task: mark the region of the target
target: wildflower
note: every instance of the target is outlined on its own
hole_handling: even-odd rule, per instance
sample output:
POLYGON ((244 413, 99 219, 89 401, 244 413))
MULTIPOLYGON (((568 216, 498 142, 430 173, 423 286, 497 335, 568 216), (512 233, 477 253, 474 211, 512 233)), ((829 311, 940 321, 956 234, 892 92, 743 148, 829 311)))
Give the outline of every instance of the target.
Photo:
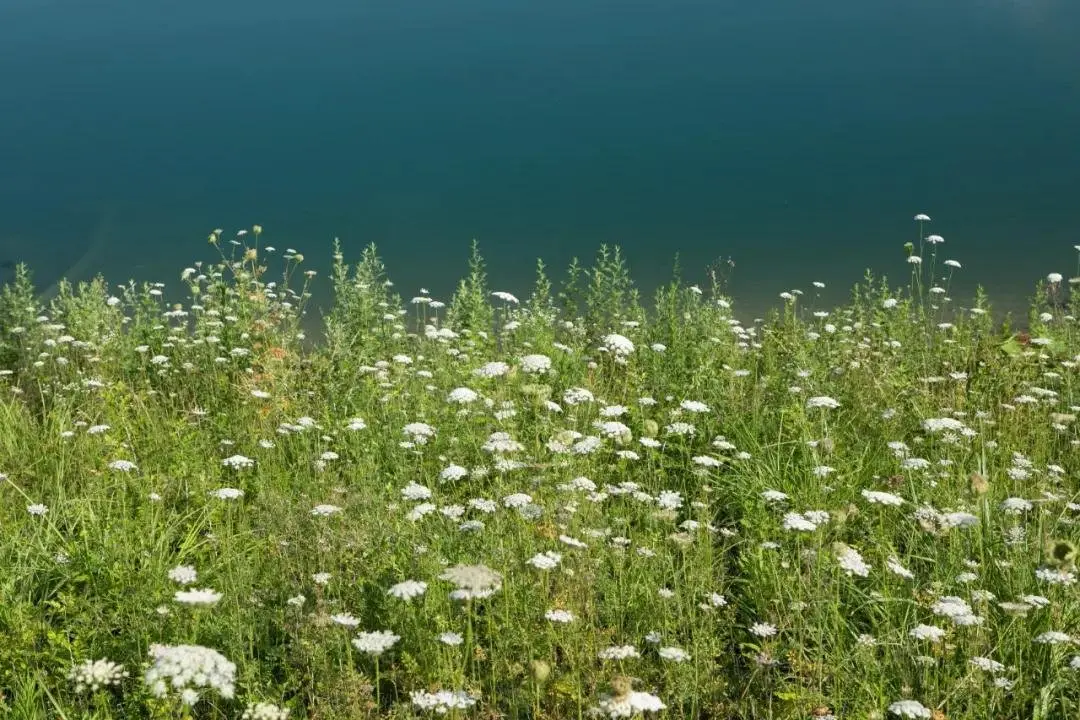
POLYGON ((40 517, 46 515, 49 510, 48 506, 39 503, 37 504, 32 504, 27 506, 27 511, 30 515, 40 517))
POLYGON ((1037 636, 1034 640, 1034 643, 1054 645, 1075 642, 1071 635, 1057 631, 1047 631, 1037 636))
POLYGON ((130 472, 137 469, 137 465, 133 462, 127 460, 119 459, 110 462, 108 465, 109 468, 120 472, 130 472))
POLYGON ((445 632, 439 635, 440 642, 449 646, 459 646, 464 642, 464 638, 460 634, 453 632, 445 632))
POLYGON ((546 619, 552 622, 566 624, 573 622, 575 618, 574 614, 568 610, 556 609, 549 609, 545 614, 546 619))
POLYGON ((603 346, 615 355, 624 357, 630 355, 635 349, 634 343, 624 336, 612 333, 603 338, 603 346))
POLYGON ((460 387, 451 391, 447 398, 447 402, 458 404, 468 404, 474 402, 479 398, 479 394, 472 390, 466 387, 460 387))
POLYGON ((808 409, 819 408, 834 409, 839 407, 840 403, 836 400, 827 396, 810 397, 805 404, 808 409))
POLYGON ((388 595, 407 601, 411 600, 424 594, 427 588, 427 583, 422 581, 410 580, 406 580, 392 586, 387 592, 388 595))
POLYGON ((640 654, 634 646, 630 645, 624 645, 622 646, 610 646, 599 651, 598 656, 600 660, 623 660, 633 658, 639 658, 640 654))
POLYGON ((184 703, 191 705, 198 701, 198 689, 214 689, 223 699, 232 699, 234 692, 236 666, 215 650, 198 645, 171 645, 152 644, 149 651, 151 663, 144 675, 144 682, 152 695, 158 698, 165 698, 171 690, 179 692, 184 703))
POLYGON ((197 581, 197 572, 194 567, 185 565, 180 565, 169 570, 168 575, 169 579, 181 585, 190 585, 197 581))
POLYGON ((676 491, 661 491, 657 498, 657 506, 662 509, 667 510, 676 510, 683 506, 683 499, 680 493, 676 491))
POLYGON ((488 597, 502 587, 502 576, 497 572, 482 564, 474 565, 459 564, 446 569, 439 577, 454 584, 457 588, 452 597, 463 600, 468 600, 488 597))
POLYGON ((944 630, 935 626, 920 624, 913 628, 908 634, 913 638, 919 640, 928 640, 932 642, 937 642, 943 639, 946 633, 944 630))
POLYGON ((384 631, 366 632, 361 632, 351 641, 352 645, 359 651, 374 657, 378 657, 388 650, 400 640, 400 636, 393 634, 392 632, 383 630, 384 631))
POLYGON ((880 504, 888 506, 899 506, 904 503, 904 499, 895 495, 885 492, 869 490, 864 489, 861 493, 866 500, 871 503, 880 504))
POLYGON ((221 600, 222 594, 208 588, 206 589, 196 589, 185 591, 176 591, 174 595, 174 600, 179 603, 188 605, 203 606, 215 605, 221 600))
POLYGON ((266 702, 257 702, 248 705, 241 716, 241 720, 287 720, 291 710, 266 702))
POLYGON ((558 553, 550 551, 537 554, 528 560, 527 563, 540 570, 549 570, 553 569, 561 562, 562 556, 558 553))
POLYGON ((347 627, 356 627, 360 625, 360 620, 351 614, 347 613, 333 614, 329 618, 333 623, 347 627))
POLYGON ((408 485, 400 491, 402 496, 405 500, 413 501, 426 500, 432 498, 432 490, 411 480, 408 485))
POLYGON ((323 517, 328 517, 342 512, 342 508, 329 504, 321 504, 314 507, 311 512, 312 516, 323 517))
POLYGON ((253 467, 255 463, 254 460, 245 456, 237 454, 222 460, 222 465, 238 470, 241 469, 253 467))
POLYGON ((837 561, 843 571, 849 576, 867 577, 871 568, 864 560, 860 553, 856 550, 848 546, 844 546, 837 552, 837 561))
POLYGON ((93 693, 103 688, 120 684, 123 679, 130 675, 120 664, 105 659, 87 660, 73 667, 68 675, 68 679, 74 684, 76 693, 89 692, 93 693))
POLYGON ((510 367, 507 363, 499 361, 489 362, 473 371, 474 376, 485 378, 494 378, 504 376, 509 372, 510 367))
POLYGON ((902 565, 898 558, 891 556, 886 562, 887 569, 894 574, 909 580, 914 579, 915 575, 909 570, 902 565))
POLYGON ((599 702, 596 710, 598 714, 611 718, 631 718, 650 712, 655 713, 666 709, 666 705, 656 696, 648 693, 630 690, 628 686, 626 690, 615 695, 602 697, 599 702))
POLYGON ((236 500, 244 496, 243 490, 226 487, 211 491, 211 495, 218 499, 229 501, 236 500))
POLYGON ((427 710, 432 711, 439 715, 445 715, 455 710, 464 710, 476 704, 476 698, 461 690, 455 691, 440 690, 434 693, 426 691, 414 691, 409 694, 414 706, 421 710, 427 710))
POLYGON ((540 354, 531 354, 520 357, 520 362, 522 373, 540 375, 550 373, 552 366, 552 361, 548 356, 540 354))
POLYGON ((784 529, 790 531, 798 531, 811 532, 817 529, 817 524, 808 519, 799 513, 793 512, 789 512, 784 515, 783 522, 784 529))
POLYGON ((1004 672, 1006 668, 1002 663, 986 657, 977 656, 972 658, 968 661, 971 665, 981 670, 992 673, 1004 672))
POLYGON ((767 638, 775 636, 777 634, 778 630, 775 625, 759 622, 752 625, 749 630, 751 634, 761 638, 767 638))
POLYGON ((691 659, 691 655, 683 649, 678 647, 660 647, 657 652, 660 658, 676 663, 689 661, 691 659))
POLYGON ((932 714, 931 710, 915 700, 900 700, 889 705, 888 709, 889 713, 904 718, 908 718, 921 720, 931 718, 932 714))
POLYGON ((680 404, 680 406, 684 411, 692 413, 707 413, 711 411, 708 405, 702 402, 694 400, 683 400, 680 404))

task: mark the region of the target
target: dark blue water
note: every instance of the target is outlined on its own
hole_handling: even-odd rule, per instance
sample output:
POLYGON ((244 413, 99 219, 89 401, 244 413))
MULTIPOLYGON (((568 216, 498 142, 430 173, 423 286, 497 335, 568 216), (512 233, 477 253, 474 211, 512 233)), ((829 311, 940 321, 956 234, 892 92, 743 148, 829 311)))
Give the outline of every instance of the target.
POLYGON ((691 277, 717 256, 735 258, 735 295, 756 303, 816 279, 847 288, 867 266, 899 278, 906 273, 901 244, 917 236, 911 215, 927 211, 946 240, 945 254, 962 261, 961 291, 982 282, 1001 298, 1025 294, 1030 282, 1050 271, 1074 274, 1080 232, 1080 4, 1066 0, 822 0, 652 0, 382 0, 188 0, 181 2, 7 0, 0 7, 0 259, 29 260, 45 285, 62 273, 174 281, 183 265, 207 254, 206 232, 263 223, 270 244, 295 247, 323 269, 335 235, 353 256, 369 241, 379 244, 403 293, 424 285, 444 296, 464 267, 468 241, 478 237, 500 287, 523 290, 538 255, 560 268, 574 255, 591 255, 600 242, 621 244, 645 286, 666 278, 676 250, 691 277))

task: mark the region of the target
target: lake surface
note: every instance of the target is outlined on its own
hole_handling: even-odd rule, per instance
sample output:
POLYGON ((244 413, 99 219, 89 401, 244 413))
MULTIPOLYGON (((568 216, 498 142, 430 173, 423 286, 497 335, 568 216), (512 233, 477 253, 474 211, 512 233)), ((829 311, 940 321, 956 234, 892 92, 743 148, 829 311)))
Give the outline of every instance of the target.
POLYGON ((384 0, 230 0, 142 3, 131 0, 8 0, 0 6, 0 260, 28 260, 45 286, 64 273, 165 281, 178 292, 178 271, 195 259, 211 257, 205 239, 209 229, 265 225, 265 242, 303 251, 317 270, 327 268, 332 238, 340 235, 349 257, 375 241, 406 298, 422 285, 445 297, 464 269, 470 238, 478 237, 498 287, 524 293, 538 255, 560 270, 573 255, 591 256, 601 242, 621 244, 640 283, 649 288, 667 277, 676 250, 691 281, 718 256, 734 258, 733 292, 745 305, 764 306, 782 290, 824 280, 839 295, 869 267, 899 280, 907 273, 901 244, 917 237, 913 214, 931 213, 946 255, 964 263, 955 288, 958 301, 983 282, 1000 301, 1025 297, 1033 281, 1051 271, 1076 275, 1080 214, 1080 5, 1072 0, 829 1, 625 0, 384 0))

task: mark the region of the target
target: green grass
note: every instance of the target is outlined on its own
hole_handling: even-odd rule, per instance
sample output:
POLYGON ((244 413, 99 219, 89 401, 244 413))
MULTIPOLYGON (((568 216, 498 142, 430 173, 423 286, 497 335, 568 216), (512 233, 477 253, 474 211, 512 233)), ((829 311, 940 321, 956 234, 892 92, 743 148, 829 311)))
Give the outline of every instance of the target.
POLYGON ((1078 534, 1078 309, 1064 279, 1039 282, 1021 335, 995 317, 983 293, 966 305, 947 297, 952 271, 920 231, 921 262, 901 288, 867 275, 841 308, 819 308, 816 285, 786 296, 766 320, 742 323, 716 272, 699 288, 675 278, 644 306, 618 250, 604 247, 592 264, 574 263, 559 283, 540 264, 534 291, 521 301, 493 292, 475 245, 467 275, 447 304, 398 297, 372 247, 350 267, 335 247, 331 309, 308 312, 309 290, 325 280, 303 271, 303 257, 262 248, 261 228, 232 242, 210 236, 216 258, 184 271, 181 286, 66 284, 41 308, 25 267, 0 295, 0 713, 10 718, 218 718, 275 717, 262 701, 306 719, 431 716, 411 693, 457 692, 453 717, 575 718, 664 704, 660 716, 707 718, 882 718, 907 707, 934 718, 1070 718, 1080 713, 1080 613, 1073 565, 1078 534), (191 705, 145 682, 154 646, 210 648, 231 662, 191 705), (99 658, 119 664, 128 676, 92 691, 68 678, 73 667, 99 658), (476 598, 454 598, 461 565, 482 565, 498 574, 476 598), (388 631, 398 638, 380 656, 364 652, 359 632, 388 631), (181 603, 175 593, 204 587, 221 596, 210 606, 181 603), (387 591, 410 579, 427 585, 409 601, 387 591), (190 587, 170 578, 181 565, 198 573, 190 587))

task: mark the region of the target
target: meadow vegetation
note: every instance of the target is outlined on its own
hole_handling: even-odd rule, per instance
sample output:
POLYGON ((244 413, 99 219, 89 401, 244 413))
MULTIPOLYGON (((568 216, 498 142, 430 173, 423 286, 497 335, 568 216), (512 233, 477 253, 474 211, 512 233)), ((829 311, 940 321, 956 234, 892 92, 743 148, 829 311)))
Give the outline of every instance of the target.
POLYGON ((466 276, 445 304, 425 293, 400 297, 372 246, 350 262, 336 246, 329 279, 307 272, 300 253, 268 247, 262 230, 210 237, 211 259, 184 269, 178 283, 66 283, 43 305, 24 266, 0 295, 0 715, 23 720, 62 718, 558 718, 604 717, 739 718, 1067 718, 1080 716, 1080 604, 1077 597, 1080 299, 1056 272, 1037 283, 1022 332, 994 314, 982 292, 968 303, 949 298, 951 277, 962 270, 920 215, 899 286, 867 274, 840 308, 820 307, 820 282, 784 294, 766 319, 741 318, 719 271, 706 272, 699 287, 676 276, 646 301, 639 296, 620 251, 608 247, 555 281, 540 263, 532 293, 519 299, 491 282, 475 244, 466 276), (330 283, 334 302, 322 313, 309 306, 313 283, 330 283))

